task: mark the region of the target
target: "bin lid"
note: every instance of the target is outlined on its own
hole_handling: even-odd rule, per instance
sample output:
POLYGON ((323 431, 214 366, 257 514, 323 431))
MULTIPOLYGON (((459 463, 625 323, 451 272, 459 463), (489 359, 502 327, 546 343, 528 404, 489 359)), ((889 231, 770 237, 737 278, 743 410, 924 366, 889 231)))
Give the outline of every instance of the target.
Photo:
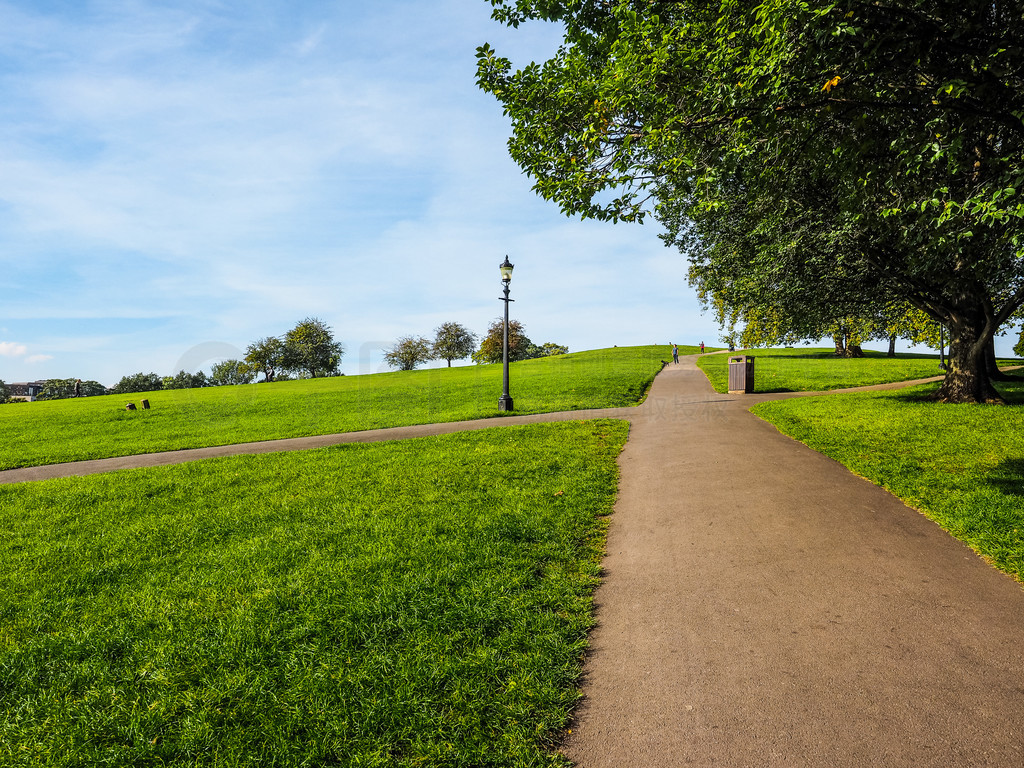
POLYGON ((753 361, 755 356, 736 356, 728 358, 730 364, 737 363, 735 364, 743 363, 747 361, 753 361))

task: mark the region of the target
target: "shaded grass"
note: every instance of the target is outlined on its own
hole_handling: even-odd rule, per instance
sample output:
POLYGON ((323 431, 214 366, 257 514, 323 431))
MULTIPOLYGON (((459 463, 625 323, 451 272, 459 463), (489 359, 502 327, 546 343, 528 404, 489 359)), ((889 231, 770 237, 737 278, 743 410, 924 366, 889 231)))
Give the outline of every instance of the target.
MULTIPOLYGON (((728 387, 728 358, 737 355, 749 355, 754 357, 755 371, 755 392, 824 391, 919 379, 940 375, 938 355, 901 354, 889 359, 885 353, 865 349, 865 358, 837 359, 832 349, 797 349, 751 350, 724 355, 702 356, 697 363, 708 377, 717 392, 726 392, 728 387)), ((1021 361, 999 361, 1017 363, 1021 361)))
POLYGON ((605 531, 618 477, 615 459, 628 433, 626 422, 593 421, 513 427, 391 443, 353 445, 300 453, 237 457, 88 477, 0 487, 0 764, 10 766, 301 766, 529 766, 565 763, 549 751, 574 702, 605 531))
POLYGON ((834 395, 761 403, 752 409, 755 414, 777 426, 780 431, 839 461, 855 473, 883 487, 929 517, 1003 571, 1024 582, 1024 407, 1024 383, 996 385, 1013 406, 939 404, 926 400, 937 384, 897 391, 834 395))
MULTIPOLYGON (((501 416, 496 404, 502 389, 500 365, 485 365, 251 385, 183 390, 12 405, 0 408, 0 469, 264 440, 501 416), (153 409, 125 412, 124 403, 137 402, 148 397, 153 409)), ((664 345, 588 351, 515 363, 510 369, 511 388, 517 414, 637 405, 666 360, 671 360, 671 349, 664 345)))

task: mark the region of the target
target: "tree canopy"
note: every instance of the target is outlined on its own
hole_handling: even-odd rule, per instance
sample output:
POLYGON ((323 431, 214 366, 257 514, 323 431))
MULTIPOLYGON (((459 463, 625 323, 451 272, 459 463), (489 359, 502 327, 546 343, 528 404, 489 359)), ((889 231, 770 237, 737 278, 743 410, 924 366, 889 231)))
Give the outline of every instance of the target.
POLYGON ((478 82, 501 101, 513 124, 509 153, 535 180, 535 189, 570 214, 632 222, 653 215, 666 226, 668 240, 691 258, 690 278, 708 302, 735 316, 769 318, 787 332, 814 335, 842 318, 863 316, 891 302, 905 302, 950 329, 950 368, 938 396, 947 401, 998 400, 987 374, 984 357, 996 332, 1024 304, 1024 207, 1019 192, 1024 174, 1024 21, 1017 2, 905 0, 814 5, 788 0, 756 4, 613 0, 492 0, 494 19, 513 27, 530 18, 560 22, 565 28, 564 44, 546 62, 516 69, 486 44, 478 50, 478 82))
POLYGON ((271 336, 259 339, 248 346, 246 350, 245 363, 251 370, 263 373, 265 382, 274 381, 278 371, 283 367, 284 344, 279 338, 271 336))
POLYGON ((173 376, 165 376, 163 379, 163 389, 167 390, 176 389, 187 389, 204 387, 209 385, 209 381, 203 371, 192 373, 181 369, 178 373, 173 376))
POLYGON ((243 361, 230 359, 214 364, 211 369, 209 383, 214 386, 247 384, 252 382, 256 375, 256 371, 243 361))
POLYGON ((343 352, 343 345, 334 339, 332 330, 320 318, 309 317, 301 321, 284 335, 281 364, 284 369, 302 373, 312 378, 337 375, 343 352))
MULTIPOLYGON (((478 350, 472 354, 473 361, 479 364, 498 363, 503 362, 504 328, 504 322, 502 318, 498 318, 490 324, 478 350)), ((509 361, 513 362, 529 358, 531 349, 536 348, 526 335, 522 324, 516 320, 509 320, 509 361)))
POLYGON ((163 389, 163 382, 161 377, 154 373, 146 373, 140 372, 135 374, 122 377, 116 385, 110 389, 111 394, 122 394, 157 391, 163 389))
POLYGON ((401 338, 389 349, 385 351, 384 360, 391 367, 404 371, 413 370, 419 365, 434 358, 431 342, 423 337, 406 336, 401 338))
POLYGON ((450 367, 453 360, 469 357, 475 351, 477 338, 475 334, 456 322, 447 322, 435 329, 435 336, 432 346, 432 356, 437 359, 445 359, 450 367))

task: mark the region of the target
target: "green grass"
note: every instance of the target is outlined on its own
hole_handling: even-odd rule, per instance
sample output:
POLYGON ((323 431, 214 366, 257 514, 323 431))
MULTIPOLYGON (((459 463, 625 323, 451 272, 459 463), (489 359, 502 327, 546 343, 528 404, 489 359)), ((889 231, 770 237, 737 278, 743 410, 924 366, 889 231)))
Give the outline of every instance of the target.
MULTIPOLYGON (((280 438, 336 433, 406 425, 498 417, 497 401, 503 387, 501 365, 486 365, 298 381, 41 402, 0 407, 0 469, 280 438), (148 397, 153 409, 126 412, 123 405, 148 397)), ((589 351, 513 363, 509 377, 517 414, 637 405, 664 361, 672 359, 669 345, 589 351)))
MULTIPOLYGON (((746 354, 754 357, 755 368, 754 379, 756 392, 823 391, 926 378, 941 374, 938 355, 899 354, 894 358, 888 358, 884 352, 865 350, 865 358, 846 359, 836 358, 832 349, 803 348, 799 349, 780 349, 752 350, 723 355, 706 356, 699 358, 698 364, 708 377, 717 392, 726 392, 728 383, 728 359, 732 356, 746 354)), ((1017 363, 1021 361, 999 361, 1017 363)))
POLYGON ((7 766, 529 766, 565 764, 551 748, 579 694, 576 687, 617 473, 615 460, 629 428, 625 422, 593 421, 506 428, 415 440, 213 460, 162 468, 0 487, 0 764, 7 766))
POLYGON ((1024 583, 1024 407, 1024 382, 998 386, 1012 406, 938 404, 924 399, 937 385, 887 392, 832 395, 763 403, 753 407, 753 412, 796 439, 844 464, 853 472, 885 488, 932 519, 1000 569, 1024 583))

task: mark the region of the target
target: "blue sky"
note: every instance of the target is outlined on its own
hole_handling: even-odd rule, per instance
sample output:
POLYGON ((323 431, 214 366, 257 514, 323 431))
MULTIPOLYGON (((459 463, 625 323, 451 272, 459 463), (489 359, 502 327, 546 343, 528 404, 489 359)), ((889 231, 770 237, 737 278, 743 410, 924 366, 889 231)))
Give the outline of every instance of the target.
POLYGON ((719 333, 686 284, 684 258, 663 246, 654 227, 569 220, 537 196, 506 152, 509 127, 496 101, 475 86, 475 48, 486 41, 518 63, 546 58, 558 42, 558 30, 545 24, 508 31, 489 19, 490 4, 482 0, 300 2, 203 0, 0 1, 0 377, 8 382, 71 376, 113 385, 123 374, 205 369, 224 357, 240 357, 246 345, 262 336, 282 334, 305 316, 322 317, 346 347, 342 370, 349 374, 380 371, 382 350, 404 334, 430 335, 444 321, 457 321, 479 333, 501 312, 498 265, 507 253, 514 264, 513 311, 535 343, 558 342, 574 350, 651 343, 714 343, 719 333))

